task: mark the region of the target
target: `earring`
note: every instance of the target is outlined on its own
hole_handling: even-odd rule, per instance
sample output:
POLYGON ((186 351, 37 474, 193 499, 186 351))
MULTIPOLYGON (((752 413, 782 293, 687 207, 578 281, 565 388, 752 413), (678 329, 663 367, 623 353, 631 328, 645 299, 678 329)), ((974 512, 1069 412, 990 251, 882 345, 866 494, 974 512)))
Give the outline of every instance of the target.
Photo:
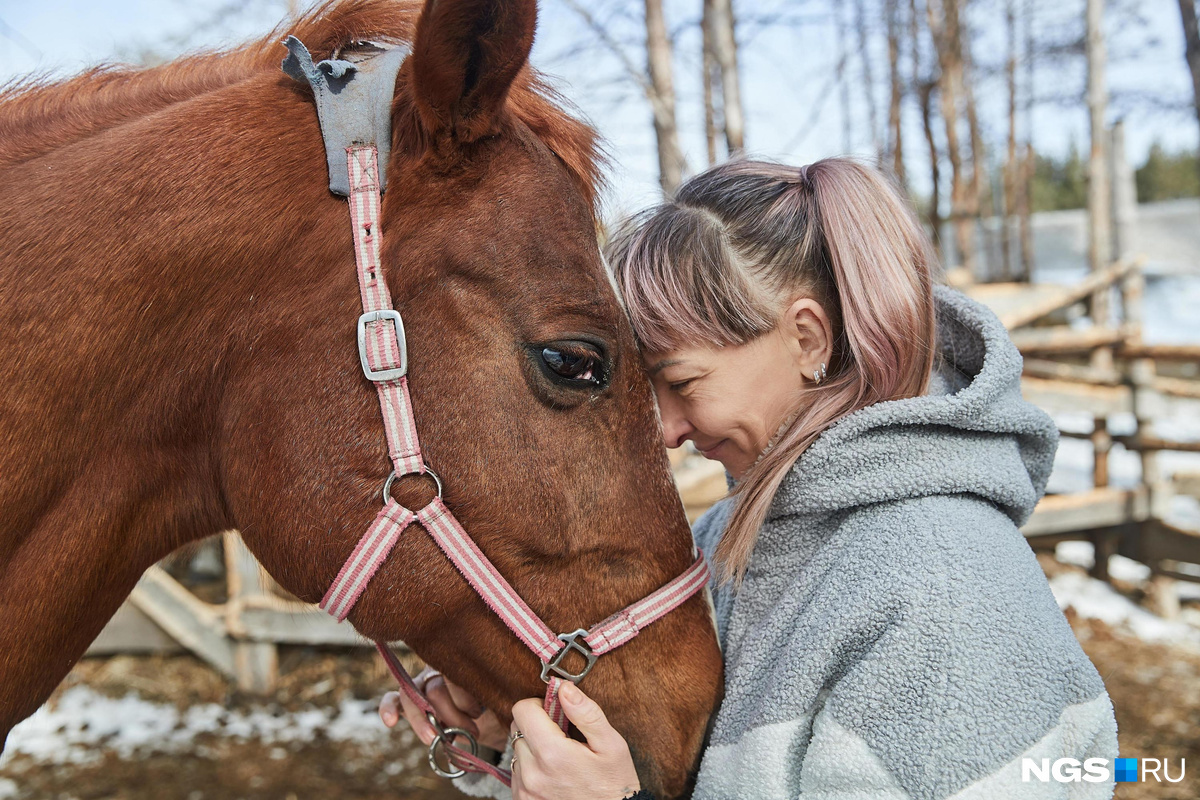
POLYGON ((820 384, 823 379, 825 379, 827 375, 826 365, 823 361, 820 366, 819 370, 814 370, 813 375, 813 380, 815 384, 820 384))

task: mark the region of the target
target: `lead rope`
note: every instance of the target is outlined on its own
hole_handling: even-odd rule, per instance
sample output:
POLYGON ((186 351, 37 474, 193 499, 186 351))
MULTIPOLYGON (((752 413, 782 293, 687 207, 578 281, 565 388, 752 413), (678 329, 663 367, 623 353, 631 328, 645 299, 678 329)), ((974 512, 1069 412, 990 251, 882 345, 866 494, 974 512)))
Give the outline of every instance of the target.
MULTIPOLYGON (((393 310, 380 259, 380 192, 377 149, 372 145, 347 147, 350 194, 349 203, 360 292, 364 311, 358 321, 358 348, 364 375, 375 384, 379 397, 393 471, 384 484, 384 504, 319 604, 339 621, 344 620, 405 529, 415 521, 424 528, 482 599, 538 658, 542 665, 540 677, 547 685, 543 708, 565 733, 569 724, 558 697, 563 680, 580 681, 591 669, 598 657, 631 640, 641 629, 678 607, 707 584, 709 571, 701 552, 684 573, 643 599, 589 629, 556 635, 528 606, 470 538, 443 501, 441 482, 422 459, 407 381, 407 351, 401 314, 393 310), (427 473, 437 482, 437 497, 415 514, 391 498, 389 488, 398 476, 427 473), (578 673, 569 672, 561 663, 571 651, 583 657, 586 666, 578 673)), ((375 645, 406 696, 428 716, 437 734, 429 750, 430 765, 440 776, 459 777, 469 771, 491 774, 509 786, 512 774, 478 757, 476 740, 464 730, 442 727, 432 706, 384 642, 375 645), (436 759, 440 745, 456 772, 442 769, 436 759), (467 740, 471 751, 461 749, 453 741, 460 735, 467 740)))

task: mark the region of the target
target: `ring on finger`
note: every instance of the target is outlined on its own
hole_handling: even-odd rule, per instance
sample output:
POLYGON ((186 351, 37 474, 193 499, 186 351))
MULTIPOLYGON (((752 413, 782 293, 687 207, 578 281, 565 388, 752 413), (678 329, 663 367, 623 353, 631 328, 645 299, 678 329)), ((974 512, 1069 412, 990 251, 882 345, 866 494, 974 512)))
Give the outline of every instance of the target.
POLYGON ((525 734, 521 731, 517 729, 510 735, 508 743, 510 747, 514 746, 517 740, 525 738, 525 734))

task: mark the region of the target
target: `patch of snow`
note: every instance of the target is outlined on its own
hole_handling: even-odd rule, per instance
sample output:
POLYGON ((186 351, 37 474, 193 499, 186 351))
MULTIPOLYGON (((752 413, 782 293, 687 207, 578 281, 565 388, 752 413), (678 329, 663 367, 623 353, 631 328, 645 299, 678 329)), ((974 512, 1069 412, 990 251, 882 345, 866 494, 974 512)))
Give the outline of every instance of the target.
MULTIPOLYGON (((1055 557, 1060 563, 1075 565, 1090 570, 1095 563, 1094 544, 1086 541, 1065 541, 1056 544, 1055 557)), ((1149 580, 1152 573, 1149 567, 1141 563, 1120 555, 1110 556, 1108 567, 1110 576, 1117 579, 1133 583, 1139 583, 1149 580)))
MULTIPOLYGON (((83 685, 66 690, 53 706, 46 705, 12 729, 0 760, 0 767, 18 755, 48 764, 87 763, 101 759, 101 751, 115 752, 125 759, 139 753, 172 753, 200 750, 194 740, 201 733, 237 741, 257 740, 269 745, 312 741, 319 735, 331 741, 353 742, 361 746, 382 746, 398 735, 405 746, 413 741, 412 733, 403 725, 392 732, 379 720, 375 701, 344 699, 336 709, 312 708, 293 713, 281 713, 277 708, 257 707, 244 711, 231 711, 215 704, 198 704, 181 713, 174 705, 151 702, 132 694, 117 698, 106 697, 83 685)), ((0 781, 0 800, 4 800, 4 784, 0 781)))
POLYGON ((1079 573, 1067 572, 1054 577, 1049 583, 1061 609, 1072 608, 1080 617, 1098 619, 1113 627, 1126 629, 1144 641, 1169 643, 1200 651, 1200 630, 1184 621, 1166 620, 1142 608, 1117 592, 1106 583, 1079 573))

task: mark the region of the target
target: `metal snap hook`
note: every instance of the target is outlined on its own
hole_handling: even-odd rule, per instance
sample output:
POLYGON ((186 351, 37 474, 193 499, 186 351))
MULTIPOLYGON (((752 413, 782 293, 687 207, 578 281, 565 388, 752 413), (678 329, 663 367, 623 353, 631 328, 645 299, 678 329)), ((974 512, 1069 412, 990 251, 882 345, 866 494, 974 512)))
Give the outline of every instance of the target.
MULTIPOLYGON (((466 770, 462 768, 453 768, 454 762, 450 753, 446 751, 446 763, 451 769, 443 769, 438 762, 437 753, 440 744, 443 748, 452 744, 455 737, 462 736, 467 739, 470 756, 478 756, 478 745, 472 734, 463 729, 454 727, 442 729, 434 721, 434 728, 438 733, 430 744, 428 752, 428 762, 432 770, 439 776, 452 779, 461 777, 466 774, 466 770)), ((433 722, 433 714, 428 714, 429 719, 433 722)))

